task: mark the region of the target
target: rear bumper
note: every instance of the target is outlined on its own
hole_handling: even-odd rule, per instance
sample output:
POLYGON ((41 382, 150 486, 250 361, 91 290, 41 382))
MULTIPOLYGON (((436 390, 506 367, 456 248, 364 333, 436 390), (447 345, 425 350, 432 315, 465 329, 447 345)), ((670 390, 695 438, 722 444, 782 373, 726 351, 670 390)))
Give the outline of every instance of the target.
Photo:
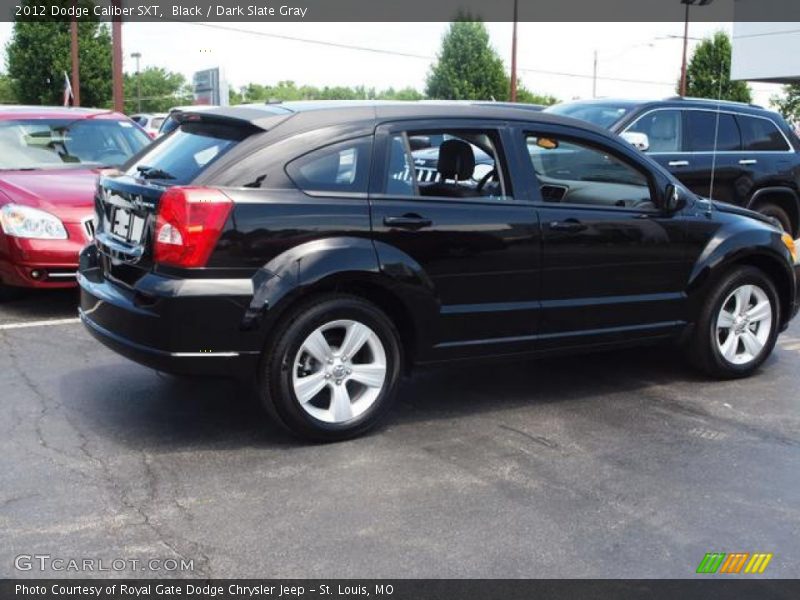
POLYGON ((76 286, 76 274, 78 267, 80 253, 89 241, 83 225, 78 223, 65 223, 69 238, 65 240, 45 240, 16 238, 0 233, 0 282, 6 285, 21 287, 47 289, 70 288, 76 286))
POLYGON ((90 246, 82 253, 78 280, 81 290, 80 317, 90 334, 112 350, 136 362, 160 371, 177 374, 243 377, 253 374, 257 367, 264 336, 256 331, 242 331, 241 323, 252 295, 244 293, 250 280, 193 280, 191 285, 186 285, 187 280, 178 280, 151 273, 146 275, 132 288, 118 284, 105 278, 98 264, 96 247, 90 246))

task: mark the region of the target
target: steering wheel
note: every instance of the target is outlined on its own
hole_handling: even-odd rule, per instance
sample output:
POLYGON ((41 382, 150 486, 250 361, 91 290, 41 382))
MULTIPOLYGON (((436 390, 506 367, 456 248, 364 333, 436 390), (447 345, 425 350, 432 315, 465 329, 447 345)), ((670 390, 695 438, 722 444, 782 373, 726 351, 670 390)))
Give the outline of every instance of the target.
POLYGON ((482 177, 477 186, 476 190, 480 193, 482 192, 485 186, 491 179, 496 178, 497 174, 496 168, 492 168, 491 170, 482 177))

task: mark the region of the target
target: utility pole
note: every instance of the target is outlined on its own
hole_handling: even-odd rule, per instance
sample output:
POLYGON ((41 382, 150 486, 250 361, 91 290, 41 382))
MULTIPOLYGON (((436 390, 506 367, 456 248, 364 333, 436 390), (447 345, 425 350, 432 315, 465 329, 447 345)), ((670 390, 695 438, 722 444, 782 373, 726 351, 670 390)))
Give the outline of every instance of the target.
POLYGON ((686 94, 687 57, 688 43, 688 34, 689 18, 690 2, 682 0, 685 5, 685 16, 683 44, 680 87, 680 96, 685 98, 686 94))
MULTIPOLYGON (((124 112, 124 97, 122 67, 122 24, 120 16, 112 16, 112 76, 113 106, 115 111, 120 113, 124 112)), ((112 4, 117 8, 121 9, 121 0, 112 0, 112 4)), ((121 13, 121 10, 116 13, 121 13)))
POLYGON ((511 102, 517 102, 517 32, 518 10, 518 0, 514 0, 513 19, 512 42, 511 70, 510 81, 510 92, 509 96, 511 102))
MULTIPOLYGON (((73 96, 73 106, 80 106, 80 87, 79 62, 78 21, 73 15, 70 25, 71 69, 71 84, 73 96)), ((77 3, 73 1, 73 6, 77 3)))
POLYGON ((688 35, 690 8, 691 5, 705 6, 711 4, 712 0, 680 0, 685 6, 685 20, 684 25, 683 48, 681 69, 680 90, 680 96, 685 98, 687 91, 687 67, 688 35))
POLYGON ((594 52, 593 67, 592 94, 592 98, 597 98, 597 87, 598 65, 598 52, 595 48, 594 52))
POLYGON ((135 52, 130 55, 136 60, 136 67, 137 89, 137 111, 141 112, 142 109, 141 104, 141 81, 140 62, 141 56, 142 56, 140 52, 135 52))

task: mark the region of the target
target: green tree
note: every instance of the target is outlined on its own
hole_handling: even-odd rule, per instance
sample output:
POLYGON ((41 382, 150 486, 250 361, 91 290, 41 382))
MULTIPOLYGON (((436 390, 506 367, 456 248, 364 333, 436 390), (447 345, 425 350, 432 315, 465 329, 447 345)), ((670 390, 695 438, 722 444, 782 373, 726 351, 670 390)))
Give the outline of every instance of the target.
POLYGON ((426 89, 427 96, 435 99, 500 100, 508 97, 508 79, 505 73, 502 61, 490 44, 489 34, 483 22, 466 20, 458 20, 451 24, 449 29, 443 37, 441 49, 436 63, 428 75, 426 89))
POLYGON ((791 122, 800 122, 800 84, 795 83, 787 85, 783 87, 783 95, 774 97, 771 100, 785 118, 791 122))
POLYGON ((326 86, 321 88, 308 85, 298 86, 294 81, 280 81, 274 85, 266 85, 251 83, 230 92, 229 97, 231 104, 253 102, 278 101, 317 100, 348 100, 371 99, 394 100, 419 100, 424 98, 423 94, 416 90, 409 87, 398 90, 391 88, 379 91, 374 88, 369 88, 362 86, 351 87, 343 86, 326 86))
MULTIPOLYGON (((725 32, 719 31, 709 38, 705 38, 696 48, 688 65, 686 78, 687 82, 687 95, 692 97, 718 99, 745 102, 752 102, 751 90, 746 82, 730 80, 732 46, 730 39, 725 32)), ((677 87, 680 94, 680 80, 677 87)))
POLYGON ((138 73, 126 73, 124 77, 125 101, 125 113, 142 112, 164 112, 177 105, 191 104, 193 95, 191 88, 182 74, 171 72, 159 67, 149 67, 138 73), (141 109, 139 109, 139 96, 141 100, 141 109))
POLYGON ((414 88, 408 87, 396 90, 390 87, 377 93, 375 97, 376 99, 385 100, 408 101, 415 101, 424 99, 426 97, 414 88))
POLYGON ((13 88, 13 82, 6 74, 0 74, 0 104, 17 104, 16 95, 13 88))
MULTIPOLYGON (((18 101, 23 103, 52 105, 63 103, 64 73, 71 73, 70 42, 70 22, 16 20, 14 24, 11 39, 6 47, 8 74, 12 80, 12 87, 18 101)), ((80 82, 81 105, 105 107, 110 105, 112 93, 111 40, 109 29, 91 14, 93 3, 88 0, 79 0, 77 5, 89 8, 89 17, 79 20, 80 82)), ((50 5, 71 6, 74 0, 54 0, 50 5)), ((23 5, 37 4, 32 0, 24 0, 23 5)))
POLYGON ((540 94, 533 92, 528 89, 520 82, 518 82, 517 91, 517 101, 521 103, 538 104, 547 106, 558 103, 559 101, 556 97, 546 94, 540 94))

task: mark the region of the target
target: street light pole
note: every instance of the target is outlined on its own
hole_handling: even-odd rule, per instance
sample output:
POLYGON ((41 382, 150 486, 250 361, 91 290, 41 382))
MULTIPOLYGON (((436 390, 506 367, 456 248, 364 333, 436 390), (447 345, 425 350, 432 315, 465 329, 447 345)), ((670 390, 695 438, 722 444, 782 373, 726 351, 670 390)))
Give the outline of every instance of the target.
POLYGON ((511 70, 510 81, 510 92, 509 96, 511 102, 517 102, 517 31, 518 9, 518 0, 514 0, 513 19, 512 42, 511 70))
POLYGON ((141 112, 142 109, 141 104, 141 81, 140 62, 141 56, 142 56, 140 52, 135 52, 130 55, 136 60, 136 67, 137 89, 137 111, 141 112))
POLYGON ((593 69, 592 96, 593 98, 597 98, 597 87, 598 65, 598 52, 595 48, 594 52, 593 69))

